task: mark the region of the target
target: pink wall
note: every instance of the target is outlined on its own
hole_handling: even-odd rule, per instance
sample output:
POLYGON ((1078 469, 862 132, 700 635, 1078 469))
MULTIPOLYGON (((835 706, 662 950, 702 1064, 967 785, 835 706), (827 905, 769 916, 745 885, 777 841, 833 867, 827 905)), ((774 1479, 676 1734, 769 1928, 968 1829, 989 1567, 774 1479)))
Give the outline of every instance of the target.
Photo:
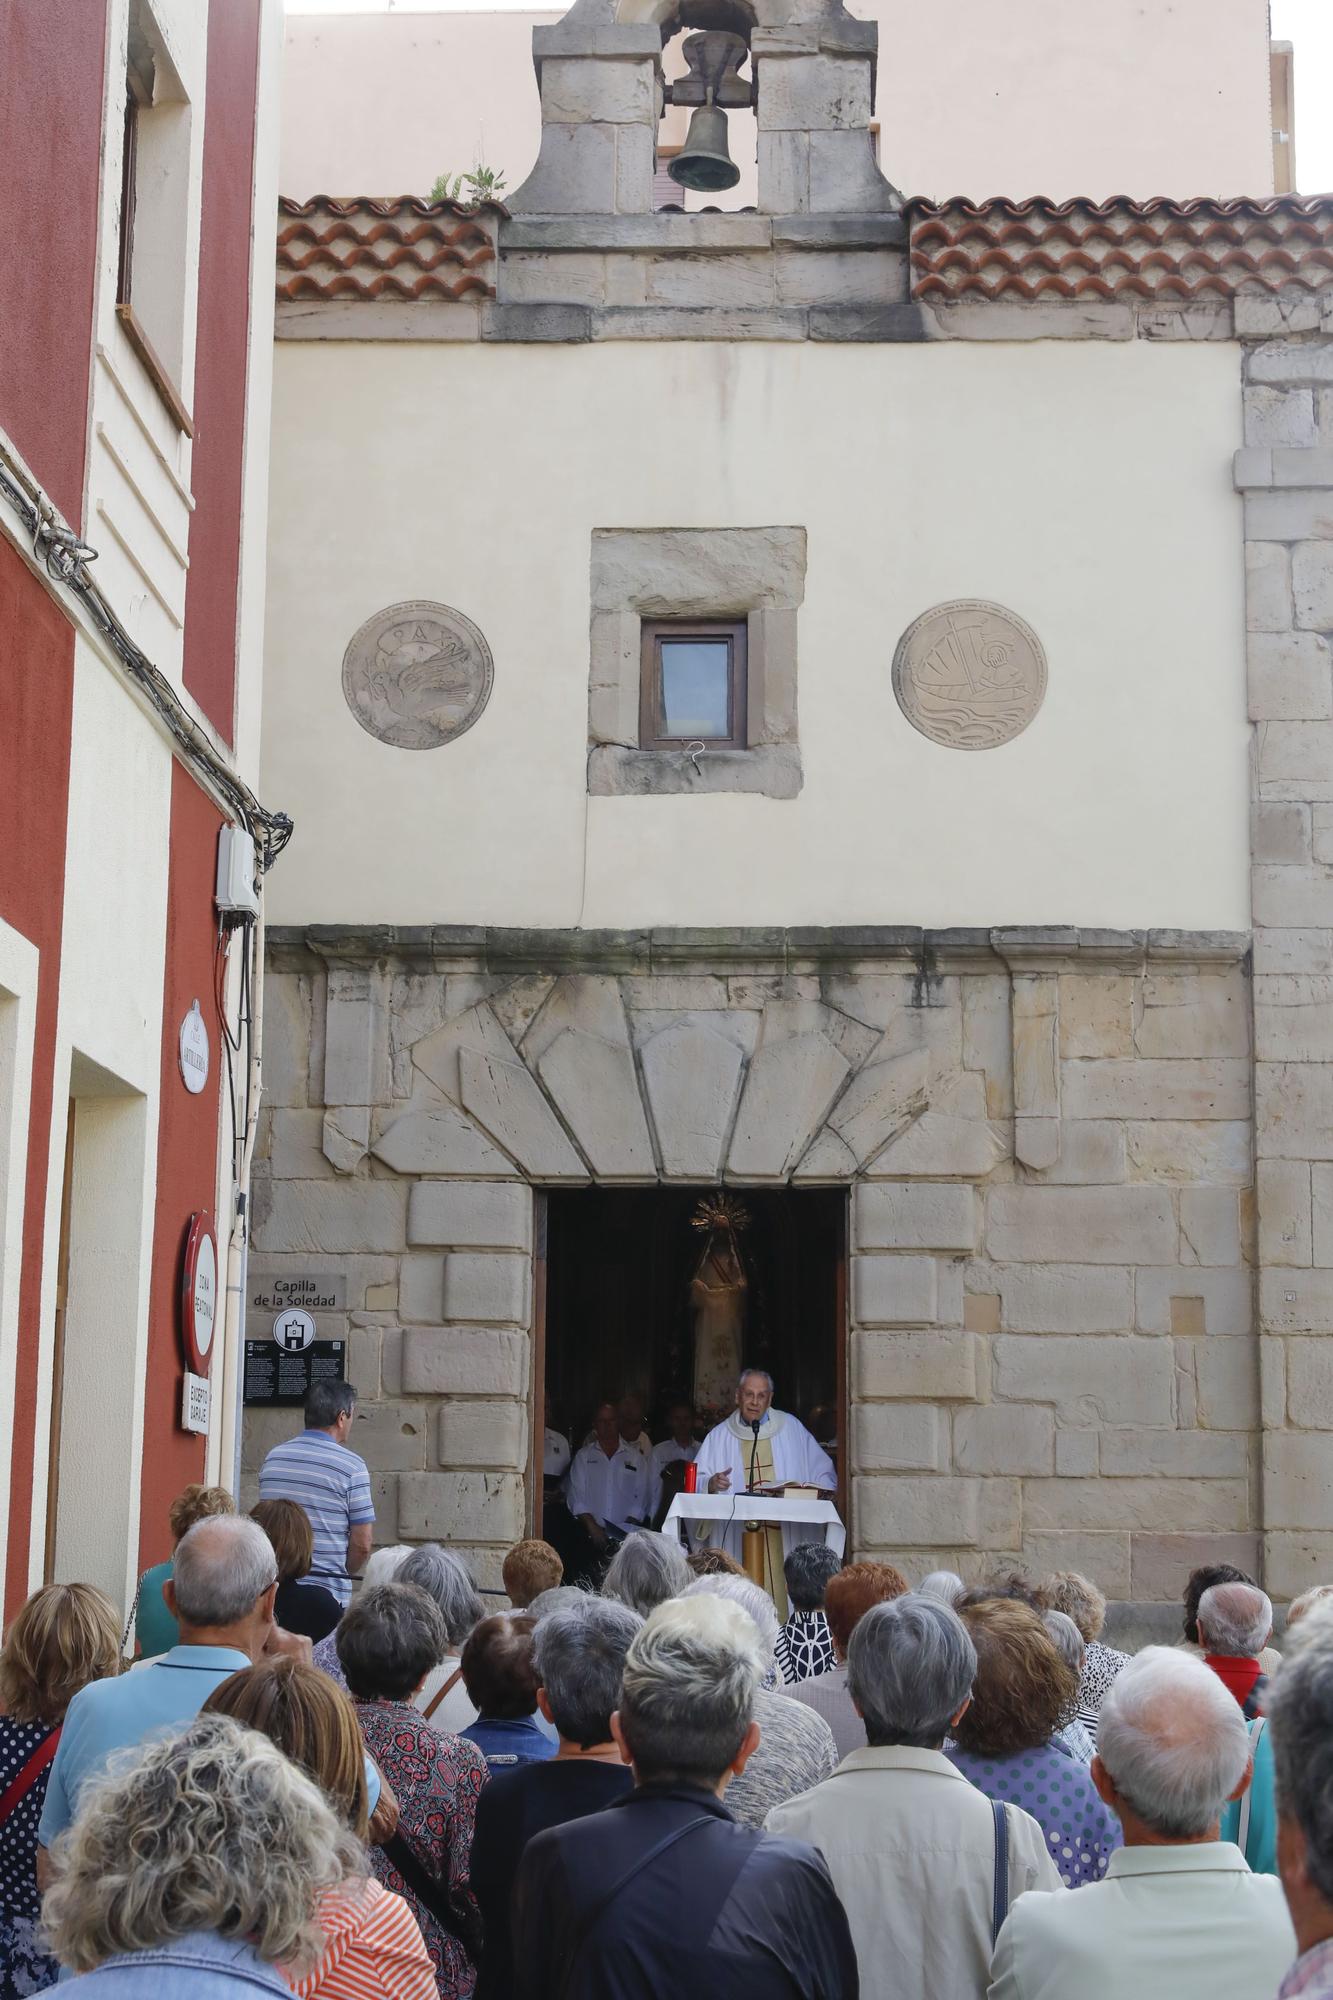
POLYGON ((0 423, 71 524, 82 526, 97 225, 106 23, 106 0, 41 0, 5 7, 0 35, 0 131, 4 136, 4 166, 0 176, 0 244, 4 250, 0 287, 0 423))
MULTIPOLYGON (((190 535, 184 654, 184 684, 225 739, 233 741, 242 482, 245 429, 256 91, 259 53, 260 0, 214 0, 209 17, 196 358, 193 397, 195 428, 192 483, 196 504, 190 535)), ((264 236, 264 254, 272 259, 272 237, 264 236)))

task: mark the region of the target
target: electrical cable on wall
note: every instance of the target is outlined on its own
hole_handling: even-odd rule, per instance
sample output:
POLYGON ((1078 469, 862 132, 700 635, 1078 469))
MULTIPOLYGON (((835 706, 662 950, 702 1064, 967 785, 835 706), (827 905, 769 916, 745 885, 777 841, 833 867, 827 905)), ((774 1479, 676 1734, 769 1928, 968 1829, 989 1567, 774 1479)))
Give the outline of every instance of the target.
POLYGON ((0 494, 10 503, 32 539, 33 558, 43 563, 49 576, 75 593, 134 681, 182 749, 187 762, 198 771, 246 829, 254 843, 260 872, 267 872, 290 839, 294 828, 289 814, 267 810, 212 745, 161 672, 136 645, 98 587, 87 576, 87 565, 97 559, 97 552, 63 522, 49 497, 6 458, 0 460, 0 494))

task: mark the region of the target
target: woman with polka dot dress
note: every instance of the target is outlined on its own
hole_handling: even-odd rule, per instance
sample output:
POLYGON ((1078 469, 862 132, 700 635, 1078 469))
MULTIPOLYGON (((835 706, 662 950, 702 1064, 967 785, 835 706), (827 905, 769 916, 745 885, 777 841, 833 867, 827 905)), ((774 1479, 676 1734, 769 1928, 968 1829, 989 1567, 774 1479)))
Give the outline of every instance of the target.
POLYGON ((23 2000, 55 1983, 60 1966, 42 1950, 37 1933, 41 1901, 34 1875, 37 1834, 50 1769, 64 1716, 72 1697, 87 1683, 119 1672, 120 1630, 116 1610, 102 1592, 87 1584, 47 1585, 30 1596, 10 1627, 0 1658, 0 2000, 23 2000))
POLYGON ((948 1753, 960 1772, 988 1797, 1018 1806, 1038 1821, 1065 1887, 1073 1888, 1102 1879, 1113 1851, 1123 1843, 1119 1823, 1097 1793, 1087 1768, 1075 1758, 1057 1733, 1075 1712, 1078 1682, 1032 1607, 1016 1599, 983 1598, 981 1592, 969 1593, 957 1606, 978 1654, 972 1701, 957 1723, 948 1753))

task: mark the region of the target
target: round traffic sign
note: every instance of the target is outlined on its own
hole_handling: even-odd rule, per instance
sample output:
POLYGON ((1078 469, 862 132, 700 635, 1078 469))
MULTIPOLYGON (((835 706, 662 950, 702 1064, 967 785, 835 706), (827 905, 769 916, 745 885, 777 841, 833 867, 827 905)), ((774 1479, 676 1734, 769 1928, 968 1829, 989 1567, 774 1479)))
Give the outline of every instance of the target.
POLYGON ((207 1374, 218 1309, 218 1279, 216 1247, 207 1211, 200 1211, 191 1216, 187 1231, 183 1261, 180 1309, 182 1343, 188 1372, 202 1376, 207 1374))

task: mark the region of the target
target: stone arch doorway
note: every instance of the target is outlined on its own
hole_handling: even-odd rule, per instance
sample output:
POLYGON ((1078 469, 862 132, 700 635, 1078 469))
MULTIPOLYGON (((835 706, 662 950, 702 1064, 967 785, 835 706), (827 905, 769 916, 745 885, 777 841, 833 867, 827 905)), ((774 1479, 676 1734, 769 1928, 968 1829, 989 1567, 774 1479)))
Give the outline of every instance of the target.
MULTIPOLYGON (((577 1446, 587 1433, 596 1402, 627 1391, 642 1396, 653 1441, 667 1436, 666 1416, 673 1401, 694 1401, 702 1426, 719 1420, 729 1406, 721 1395, 711 1409, 697 1387, 695 1341, 698 1296, 691 1286, 711 1234, 694 1223, 703 1199, 720 1191, 700 1186, 559 1190, 538 1196, 533 1368, 536 1409, 549 1395, 553 1423, 577 1446)), ((840 1497, 845 1511, 847 1447, 847 1192, 836 1189, 769 1188, 728 1189, 744 1215, 736 1236, 744 1273, 742 1360, 774 1375, 778 1405, 799 1416, 826 1445, 839 1468, 840 1497)))

